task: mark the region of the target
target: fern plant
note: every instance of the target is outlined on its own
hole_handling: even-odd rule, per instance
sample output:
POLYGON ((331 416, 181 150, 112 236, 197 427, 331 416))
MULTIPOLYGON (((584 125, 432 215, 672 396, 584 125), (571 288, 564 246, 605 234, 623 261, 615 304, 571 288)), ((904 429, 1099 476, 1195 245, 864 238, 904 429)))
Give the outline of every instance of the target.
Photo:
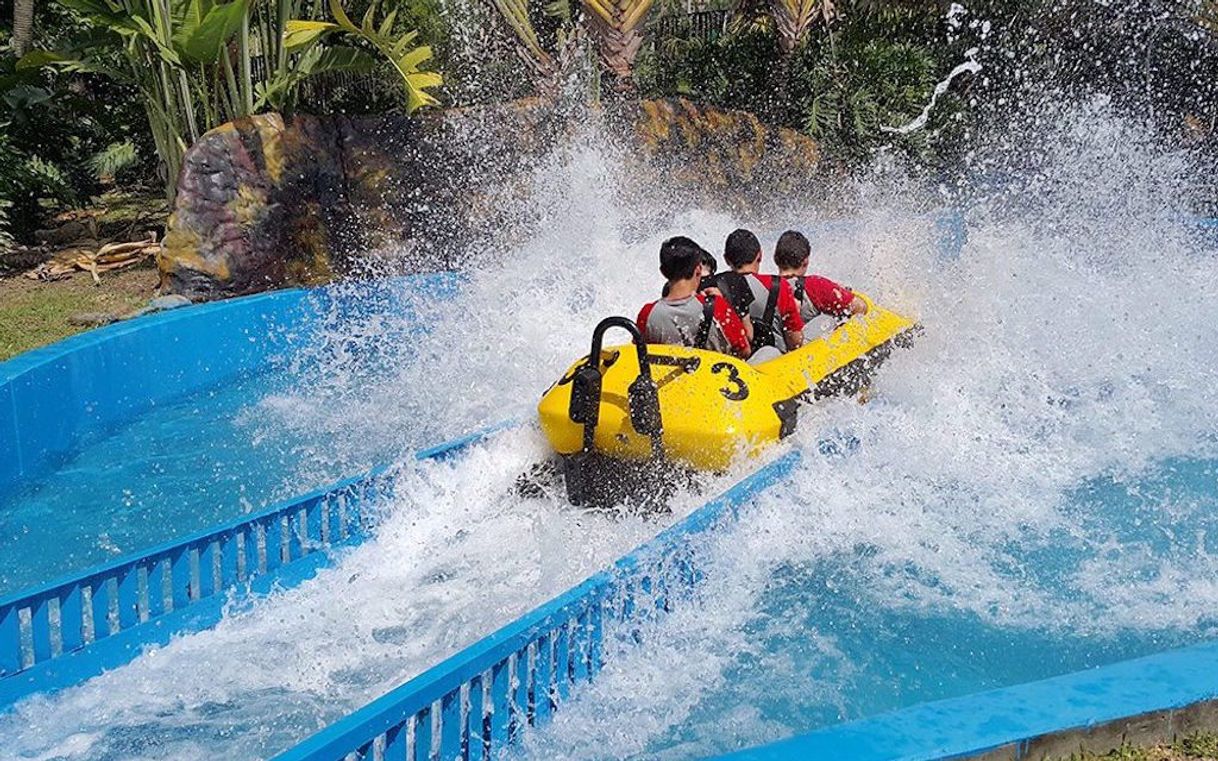
POLYGON ((10 201, 0 198, 0 255, 10 252, 15 247, 15 241, 12 235, 9 220, 9 211, 12 205, 10 201))
POLYGON ((139 152, 134 143, 129 141, 112 143, 102 150, 89 158, 87 164, 98 181, 111 181, 124 171, 138 165, 140 160, 139 152))

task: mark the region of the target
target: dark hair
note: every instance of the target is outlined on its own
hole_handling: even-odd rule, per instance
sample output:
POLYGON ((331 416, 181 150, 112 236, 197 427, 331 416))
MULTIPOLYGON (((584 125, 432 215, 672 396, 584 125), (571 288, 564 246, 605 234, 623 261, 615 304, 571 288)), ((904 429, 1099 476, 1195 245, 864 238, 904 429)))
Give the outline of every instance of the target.
POLYGON ((736 268, 750 264, 757 258, 761 248, 759 240, 751 231, 744 229, 738 229, 730 233, 725 241, 724 252, 725 259, 731 267, 736 268))
POLYGON ((702 263, 704 270, 704 275, 708 276, 716 274, 717 269, 717 262, 713 256, 707 251, 703 250, 702 255, 702 263))
POLYGON ((777 266, 781 269, 791 270, 799 268, 810 255, 810 244, 807 238, 800 232, 790 230, 783 233, 779 238, 775 247, 774 260, 777 266))
POLYGON ((662 243, 660 251, 660 271, 669 280, 683 280, 693 277, 697 267, 709 254, 690 238, 683 236, 678 236, 667 239, 662 243))

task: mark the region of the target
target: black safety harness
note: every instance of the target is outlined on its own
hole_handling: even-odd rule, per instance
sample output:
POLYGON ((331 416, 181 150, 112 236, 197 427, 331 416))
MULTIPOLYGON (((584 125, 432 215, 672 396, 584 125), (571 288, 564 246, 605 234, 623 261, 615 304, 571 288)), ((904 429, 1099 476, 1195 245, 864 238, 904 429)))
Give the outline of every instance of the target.
POLYGON ((706 296, 703 306, 703 317, 695 337, 694 344, 694 348, 705 350, 708 346, 710 331, 714 321, 714 315, 715 297, 711 296, 706 296))
POLYGON ((754 350, 763 346, 777 346, 777 338, 775 326, 775 316, 781 283, 781 279, 777 276, 772 276, 768 297, 760 324, 754 325, 754 337, 752 343, 754 350))

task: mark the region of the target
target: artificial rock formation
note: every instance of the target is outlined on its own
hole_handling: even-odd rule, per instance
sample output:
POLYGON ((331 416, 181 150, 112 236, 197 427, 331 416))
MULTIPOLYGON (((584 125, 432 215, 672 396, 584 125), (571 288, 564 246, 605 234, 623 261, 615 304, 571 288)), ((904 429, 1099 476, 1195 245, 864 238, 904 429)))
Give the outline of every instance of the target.
POLYGON ((279 287, 324 282, 340 275, 444 268, 454 263, 450 257, 475 241, 485 244, 511 231, 527 235, 527 221, 520 213, 531 173, 565 144, 563 138, 589 129, 589 120, 602 124, 598 132, 627 168, 618 191, 671 212, 682 202, 738 208, 760 197, 815 191, 820 163, 816 144, 793 130, 767 128, 750 114, 700 107, 683 100, 647 101, 618 105, 612 113, 572 114, 532 100, 432 113, 416 119, 395 115, 361 118, 261 115, 229 123, 206 134, 187 153, 163 251, 158 258, 164 289, 199 301, 279 287))

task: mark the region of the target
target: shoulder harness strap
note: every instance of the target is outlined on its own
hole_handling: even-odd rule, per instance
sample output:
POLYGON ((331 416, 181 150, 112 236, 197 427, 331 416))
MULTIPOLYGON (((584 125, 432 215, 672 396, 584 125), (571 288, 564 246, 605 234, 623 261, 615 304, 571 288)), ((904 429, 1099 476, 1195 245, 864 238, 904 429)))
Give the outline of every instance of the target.
POLYGON ((779 276, 775 275, 772 278, 767 301, 761 322, 768 327, 774 325, 775 314, 782 280, 779 276))

